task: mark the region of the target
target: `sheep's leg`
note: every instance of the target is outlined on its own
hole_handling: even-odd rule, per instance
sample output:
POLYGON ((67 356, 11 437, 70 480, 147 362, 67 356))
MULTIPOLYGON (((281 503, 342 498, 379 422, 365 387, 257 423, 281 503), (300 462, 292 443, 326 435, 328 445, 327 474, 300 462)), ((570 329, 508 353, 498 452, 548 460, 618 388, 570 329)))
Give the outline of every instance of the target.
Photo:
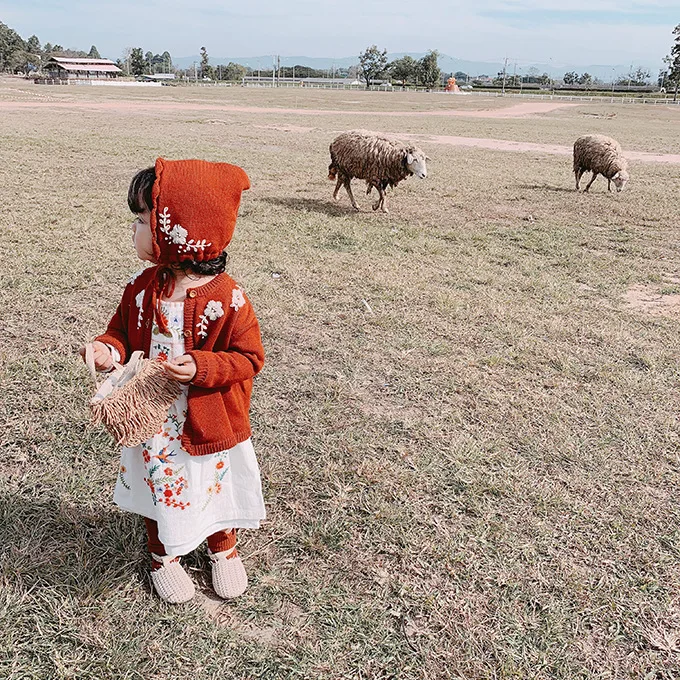
POLYGON ((337 180, 336 186, 333 194, 333 198, 336 202, 338 199, 338 193, 340 188, 343 184, 343 179, 340 175, 337 180))
POLYGON ((594 171, 593 170, 593 175, 590 181, 586 187, 584 191, 584 192, 588 192, 588 191, 590 187, 593 183, 598 175, 598 173, 594 171))
POLYGON ((376 186, 377 190, 379 194, 379 198, 373 205, 373 210, 377 210, 379 208, 385 213, 389 212, 388 211, 384 204, 385 204, 385 198, 386 194, 385 189, 381 186, 376 186))
POLYGON ((607 178, 608 184, 608 191, 611 192, 611 179, 609 178, 607 178))
POLYGON ((373 188, 373 186, 371 183, 367 183, 366 194, 366 195, 370 195, 371 192, 373 188))
POLYGON ((351 188, 351 182, 350 178, 345 178, 343 182, 348 195, 350 199, 352 205, 354 209, 358 211, 359 209, 354 198, 351 188))
POLYGON ((576 184, 576 190, 578 191, 580 188, 580 181, 585 171, 585 170, 579 168, 575 170, 576 184))

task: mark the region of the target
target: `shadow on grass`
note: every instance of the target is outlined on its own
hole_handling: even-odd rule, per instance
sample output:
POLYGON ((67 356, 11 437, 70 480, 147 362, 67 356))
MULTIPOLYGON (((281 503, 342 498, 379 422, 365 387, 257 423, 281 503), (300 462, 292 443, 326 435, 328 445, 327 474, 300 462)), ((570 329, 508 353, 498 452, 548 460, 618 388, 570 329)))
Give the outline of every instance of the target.
POLYGON ((331 200, 327 201, 309 198, 285 197, 264 197, 260 200, 275 205, 293 209, 320 213, 331 216, 341 216, 351 214, 355 212, 348 203, 342 204, 337 204, 331 200))
POLYGON ((575 188, 570 188, 562 186, 554 186, 550 185, 543 183, 545 184, 524 184, 518 185, 518 188, 525 189, 545 191, 561 192, 568 193, 576 193, 575 188))
MULTIPOLYGON (((150 592, 149 560, 146 548, 146 535, 142 519, 134 514, 117 511, 113 505, 106 507, 87 507, 59 497, 59 489, 42 487, 19 492, 0 495, 0 543, 3 547, 0 558, 0 576, 5 583, 15 585, 20 591, 48 587, 51 591, 80 598, 106 598, 121 590, 128 590, 132 582, 142 582, 150 592)), ((201 556, 190 557, 190 562, 201 562, 201 556)))

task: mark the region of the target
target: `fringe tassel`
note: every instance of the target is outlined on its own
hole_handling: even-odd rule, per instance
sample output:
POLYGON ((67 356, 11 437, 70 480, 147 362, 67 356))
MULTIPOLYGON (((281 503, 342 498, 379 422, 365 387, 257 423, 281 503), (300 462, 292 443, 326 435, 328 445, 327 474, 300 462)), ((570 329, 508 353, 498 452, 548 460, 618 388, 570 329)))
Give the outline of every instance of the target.
POLYGON ((93 422, 103 424, 118 444, 122 446, 136 446, 158 433, 166 417, 170 406, 181 393, 180 383, 166 375, 160 362, 153 360, 145 360, 139 372, 119 389, 115 391, 106 398, 90 405, 93 422))

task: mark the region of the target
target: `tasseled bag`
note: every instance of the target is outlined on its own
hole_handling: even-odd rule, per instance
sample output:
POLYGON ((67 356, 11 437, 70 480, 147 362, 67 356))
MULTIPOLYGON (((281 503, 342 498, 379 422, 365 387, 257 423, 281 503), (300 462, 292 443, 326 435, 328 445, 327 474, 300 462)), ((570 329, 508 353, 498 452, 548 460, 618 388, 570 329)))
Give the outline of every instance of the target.
MULTIPOLYGON (((160 360, 144 359, 142 351, 137 351, 132 354, 128 363, 124 365, 114 362, 114 368, 97 387, 97 392, 90 402, 90 409, 93 422, 103 424, 118 445, 128 447, 137 446, 159 432, 167 416, 169 407, 179 395, 181 390, 179 382, 165 374, 160 360)), ((86 363, 97 386, 97 374, 95 369, 92 344, 87 344, 86 349, 86 363)))

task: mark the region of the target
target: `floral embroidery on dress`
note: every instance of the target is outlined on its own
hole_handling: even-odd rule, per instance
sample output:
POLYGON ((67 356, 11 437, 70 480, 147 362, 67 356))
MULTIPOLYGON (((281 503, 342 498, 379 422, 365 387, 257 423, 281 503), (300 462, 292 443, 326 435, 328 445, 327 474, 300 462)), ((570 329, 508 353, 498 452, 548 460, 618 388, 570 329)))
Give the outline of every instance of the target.
POLYGON ((125 479, 125 475, 127 471, 126 467, 124 465, 120 465, 119 470, 119 479, 124 488, 126 488, 130 492, 131 488, 125 479))
POLYGON ((141 327, 143 319, 143 303, 145 292, 145 290, 143 290, 135 297, 135 301, 139 311, 138 313, 137 326, 138 330, 141 327))
POLYGON ((246 304, 246 301, 241 287, 238 286, 232 290, 232 301, 230 307, 237 311, 246 304))
POLYGON ((196 325, 198 329, 198 337, 207 337, 207 328, 209 320, 214 321, 218 318, 223 316, 224 314, 223 306, 221 301, 210 300, 206 305, 203 314, 199 317, 200 321, 196 325))
POLYGON ((207 498, 201 509, 201 511, 205 510, 213 498, 221 492, 222 488, 222 480, 229 470, 229 466, 225 460, 228 454, 228 450, 217 453, 216 458, 213 483, 207 488, 206 493, 207 498))
POLYGON ((198 240, 191 239, 187 240, 188 231, 184 227, 179 224, 171 225, 171 216, 166 205, 161 213, 159 213, 160 231, 164 233, 166 241, 178 245, 179 252, 188 252, 192 251, 197 252, 213 244, 204 239, 198 240))
POLYGON ((177 455, 175 451, 170 450, 170 442, 180 440, 181 423, 176 415, 169 413, 158 433, 167 439, 169 445, 162 448, 158 453, 154 453, 150 443, 146 442, 142 444, 142 455, 146 465, 147 475, 144 481, 150 490, 154 506, 160 503, 169 507, 183 510, 191 505, 190 501, 184 501, 179 498, 188 487, 187 479, 180 473, 185 469, 183 465, 175 467, 173 458, 177 455))

